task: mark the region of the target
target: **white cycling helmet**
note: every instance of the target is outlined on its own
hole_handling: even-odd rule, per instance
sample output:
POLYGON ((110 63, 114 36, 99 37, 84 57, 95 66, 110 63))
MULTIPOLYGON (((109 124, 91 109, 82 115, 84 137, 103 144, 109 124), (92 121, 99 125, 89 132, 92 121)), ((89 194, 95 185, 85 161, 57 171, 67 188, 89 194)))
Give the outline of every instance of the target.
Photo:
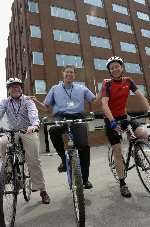
POLYGON ((124 64, 123 59, 118 56, 113 56, 107 60, 106 66, 108 69, 109 71, 109 65, 113 62, 117 62, 122 65, 124 64))
POLYGON ((22 84, 23 84, 21 80, 22 79, 16 78, 9 78, 6 83, 6 87, 8 88, 11 86, 9 85, 16 84, 20 84, 22 88, 22 84))

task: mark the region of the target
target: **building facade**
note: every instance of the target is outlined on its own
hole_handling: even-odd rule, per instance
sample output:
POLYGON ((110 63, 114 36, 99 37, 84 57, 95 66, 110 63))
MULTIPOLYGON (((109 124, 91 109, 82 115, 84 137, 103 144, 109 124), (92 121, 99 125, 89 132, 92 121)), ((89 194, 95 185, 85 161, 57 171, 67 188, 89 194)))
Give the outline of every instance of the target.
MULTIPOLYGON (((125 63, 125 70, 127 75, 133 78, 143 93, 149 98, 150 94, 150 0, 57 0, 14 0, 12 7, 12 16, 9 28, 8 47, 6 53, 6 71, 7 77, 19 76, 24 82, 24 92, 29 95, 35 94, 42 100, 51 86, 62 80, 61 70, 64 65, 69 64, 74 64, 77 69, 77 74, 76 78, 78 82, 85 84, 94 92, 99 92, 103 79, 109 77, 105 64, 108 58, 114 55, 122 57, 125 63)), ((142 108, 139 101, 131 94, 129 98, 128 107, 129 111, 140 111, 142 108)), ((99 105, 93 107, 96 112, 101 110, 99 105)))

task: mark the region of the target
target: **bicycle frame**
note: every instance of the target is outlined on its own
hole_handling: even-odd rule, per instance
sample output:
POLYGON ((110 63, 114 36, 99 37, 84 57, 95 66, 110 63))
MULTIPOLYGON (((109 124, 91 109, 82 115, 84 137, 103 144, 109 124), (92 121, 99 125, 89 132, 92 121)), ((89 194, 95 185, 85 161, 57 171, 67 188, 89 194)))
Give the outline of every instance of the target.
MULTIPOLYGON (((75 145, 73 139, 73 135, 71 131, 71 123, 68 123, 67 126, 67 132, 64 134, 67 134, 68 139, 67 144, 65 151, 66 159, 67 174, 68 180, 68 184, 71 191, 72 188, 72 171, 71 166, 72 152, 74 152, 75 148, 76 150, 75 145)), ((78 162, 79 162, 78 164, 80 165, 80 161, 78 157, 78 162)), ((78 156, 78 152, 76 149, 77 154, 78 156)))
MULTIPOLYGON (((130 166, 130 160, 131 156, 134 157, 134 153, 135 151, 133 149, 134 145, 139 141, 140 141, 140 139, 136 137, 134 132, 130 123, 131 121, 131 120, 136 119, 145 118, 143 117, 147 117, 149 116, 149 112, 148 114, 146 114, 134 117, 129 120, 129 123, 126 130, 127 135, 129 135, 129 146, 126 160, 125 161, 125 167, 126 173, 129 169, 130 170, 135 167, 135 163, 130 166)), ((123 120, 118 123, 125 121, 123 120)))

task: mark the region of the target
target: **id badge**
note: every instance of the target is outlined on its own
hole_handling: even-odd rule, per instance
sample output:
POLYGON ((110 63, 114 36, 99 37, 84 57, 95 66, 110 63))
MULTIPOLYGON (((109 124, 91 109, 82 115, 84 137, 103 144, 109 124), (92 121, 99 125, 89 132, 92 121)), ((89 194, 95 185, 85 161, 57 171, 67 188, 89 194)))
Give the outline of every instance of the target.
POLYGON ((67 101, 67 106, 70 107, 74 107, 74 105, 75 105, 73 101, 69 101, 68 103, 67 101))

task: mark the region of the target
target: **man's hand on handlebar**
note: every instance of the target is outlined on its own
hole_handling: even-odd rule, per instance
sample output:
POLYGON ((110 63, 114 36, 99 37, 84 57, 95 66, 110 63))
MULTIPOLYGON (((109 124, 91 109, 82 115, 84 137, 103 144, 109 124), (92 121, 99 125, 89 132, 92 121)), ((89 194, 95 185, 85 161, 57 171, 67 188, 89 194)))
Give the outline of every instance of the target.
POLYGON ((27 130, 27 134, 34 133, 34 132, 39 130, 37 129, 40 127, 36 126, 29 126, 27 130))

